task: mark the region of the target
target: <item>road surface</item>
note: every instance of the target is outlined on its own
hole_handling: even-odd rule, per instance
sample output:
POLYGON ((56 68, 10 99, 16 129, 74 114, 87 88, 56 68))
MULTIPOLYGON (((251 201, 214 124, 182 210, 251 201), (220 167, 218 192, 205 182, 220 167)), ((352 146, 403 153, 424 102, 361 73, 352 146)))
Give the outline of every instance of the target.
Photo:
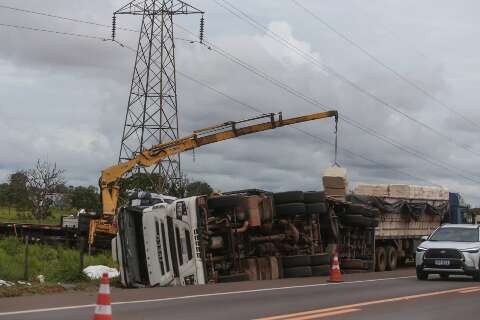
MULTIPOLYGON (((426 281, 416 281, 413 269, 405 269, 393 272, 344 275, 344 283, 328 284, 324 278, 285 279, 273 281, 260 281, 190 287, 135 289, 113 289, 113 320, 182 319, 225 319, 232 320, 249 319, 272 320, 349 319, 400 319, 423 319, 448 320, 480 313, 480 282, 475 282, 468 278, 455 278, 444 282, 437 278, 426 281)), ((23 297, 0 299, 0 320, 10 320, 14 319, 31 320, 45 319, 54 320, 83 320, 92 318, 96 294, 92 293, 69 293, 46 296, 23 297)))

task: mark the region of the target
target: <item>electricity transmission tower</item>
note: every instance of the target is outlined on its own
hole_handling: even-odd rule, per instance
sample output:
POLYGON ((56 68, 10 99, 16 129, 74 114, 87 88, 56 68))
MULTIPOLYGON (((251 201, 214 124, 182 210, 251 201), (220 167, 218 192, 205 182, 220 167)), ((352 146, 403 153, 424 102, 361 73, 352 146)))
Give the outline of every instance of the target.
MULTIPOLYGON (((140 15, 142 20, 132 80, 120 151, 119 161, 129 160, 139 153, 155 144, 166 143, 178 138, 179 134, 175 64, 174 22, 172 18, 176 15, 202 14, 200 25, 200 40, 203 39, 203 12, 184 2, 177 0, 136 0, 128 3, 114 13, 113 22, 112 38, 115 39, 116 15, 140 15)), ((181 177, 180 155, 168 158, 150 169, 144 169, 147 174, 158 173, 161 181, 159 181, 160 193, 165 191, 170 187, 179 184, 181 177)))

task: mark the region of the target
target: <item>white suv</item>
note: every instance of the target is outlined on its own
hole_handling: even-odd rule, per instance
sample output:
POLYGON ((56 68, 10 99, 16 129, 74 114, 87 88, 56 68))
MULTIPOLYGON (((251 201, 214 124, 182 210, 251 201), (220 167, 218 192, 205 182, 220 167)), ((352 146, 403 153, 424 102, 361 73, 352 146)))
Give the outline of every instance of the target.
POLYGON ((418 280, 427 280, 429 274, 439 274, 442 279, 447 279, 449 275, 453 274, 468 275, 472 276, 476 281, 480 281, 480 269, 479 265, 480 249, 480 225, 458 224, 446 224, 441 226, 437 229, 417 247, 416 254, 416 272, 418 280))

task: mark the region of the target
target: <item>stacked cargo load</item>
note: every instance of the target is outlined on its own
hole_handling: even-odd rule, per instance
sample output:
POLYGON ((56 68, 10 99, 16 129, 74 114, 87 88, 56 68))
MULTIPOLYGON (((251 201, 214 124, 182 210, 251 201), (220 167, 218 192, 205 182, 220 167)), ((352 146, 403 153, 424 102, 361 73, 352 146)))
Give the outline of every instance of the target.
POLYGON ((348 189, 347 173, 346 169, 340 167, 334 166, 335 167, 330 167, 325 170, 323 177, 323 182, 325 194, 326 196, 341 200, 345 200, 348 189))

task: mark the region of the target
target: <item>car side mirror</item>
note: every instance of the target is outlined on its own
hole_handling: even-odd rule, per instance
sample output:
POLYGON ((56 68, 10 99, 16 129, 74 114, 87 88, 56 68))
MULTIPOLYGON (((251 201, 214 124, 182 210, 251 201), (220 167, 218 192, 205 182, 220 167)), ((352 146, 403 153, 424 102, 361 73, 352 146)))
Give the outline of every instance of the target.
POLYGON ((428 236, 422 236, 421 239, 423 241, 427 241, 428 240, 428 236))

